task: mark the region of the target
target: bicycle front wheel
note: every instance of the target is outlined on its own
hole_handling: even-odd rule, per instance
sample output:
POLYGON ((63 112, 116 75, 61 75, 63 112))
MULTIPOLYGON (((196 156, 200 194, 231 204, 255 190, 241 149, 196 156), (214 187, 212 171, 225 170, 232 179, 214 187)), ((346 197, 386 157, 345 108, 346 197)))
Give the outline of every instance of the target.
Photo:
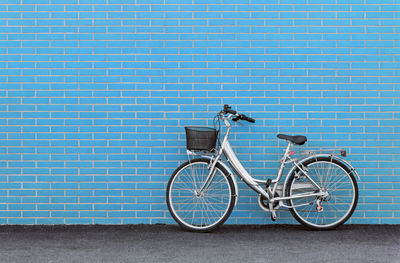
MULTIPOLYGON (((289 206, 293 206, 290 210, 295 219, 302 224, 314 229, 323 230, 334 229, 346 222, 352 215, 357 205, 358 199, 358 188, 356 180, 350 169, 340 161, 326 157, 321 156, 306 161, 302 163, 311 179, 320 186, 326 195, 322 197, 308 197, 289 200, 287 202, 289 206)), ((319 189, 312 184, 308 178, 297 169, 291 174, 286 187, 286 196, 319 192, 319 189)))
POLYGON ((229 174, 223 166, 217 163, 215 177, 208 187, 201 194, 199 191, 205 182, 210 171, 208 167, 210 160, 205 158, 198 158, 184 163, 175 170, 168 183, 167 188, 166 199, 169 211, 176 222, 186 230, 198 232, 207 232, 213 230, 225 222, 231 213, 234 206, 236 197, 235 188, 232 179, 229 174))

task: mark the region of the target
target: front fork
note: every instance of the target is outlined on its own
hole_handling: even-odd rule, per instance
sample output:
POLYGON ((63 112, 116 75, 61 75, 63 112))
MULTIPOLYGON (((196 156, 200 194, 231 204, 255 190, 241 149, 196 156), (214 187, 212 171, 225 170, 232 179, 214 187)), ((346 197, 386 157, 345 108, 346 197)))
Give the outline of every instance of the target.
POLYGON ((201 196, 203 192, 207 190, 210 185, 215 177, 217 171, 216 166, 217 162, 219 161, 220 155, 219 153, 215 158, 211 158, 210 161, 210 162, 207 168, 209 169, 209 173, 206 179, 206 180, 200 189, 196 194, 197 196, 201 196))

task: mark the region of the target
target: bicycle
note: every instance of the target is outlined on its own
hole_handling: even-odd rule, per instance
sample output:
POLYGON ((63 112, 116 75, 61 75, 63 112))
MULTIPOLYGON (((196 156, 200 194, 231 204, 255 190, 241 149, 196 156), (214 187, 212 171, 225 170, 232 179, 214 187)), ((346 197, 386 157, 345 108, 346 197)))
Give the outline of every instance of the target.
POLYGON ((190 159, 178 167, 173 173, 167 185, 166 198, 168 208, 175 221, 184 229, 196 232, 210 232, 226 222, 238 200, 238 188, 236 180, 230 168, 222 160, 223 154, 236 175, 258 194, 258 204, 265 211, 270 213, 272 221, 276 221, 276 211, 281 208, 288 208, 295 219, 300 223, 312 229, 325 230, 334 229, 345 223, 352 215, 357 205, 358 199, 358 186, 355 177, 361 179, 351 164, 337 155, 346 156, 346 151, 342 149, 312 150, 300 151, 305 157, 298 159, 291 157, 296 153, 293 149, 294 145, 302 145, 307 141, 307 137, 301 135, 293 136, 278 134, 277 138, 288 141, 277 175, 275 179, 259 180, 252 177, 243 166, 235 154, 228 140, 232 125, 231 122, 237 122, 242 120, 254 123, 254 119, 243 114, 239 114, 228 105, 224 105, 223 109, 218 113, 214 120, 224 123, 227 129, 221 143, 219 137, 221 129, 202 127, 186 127, 187 155, 200 155, 200 158, 190 159), (292 167, 287 174, 283 183, 280 182, 285 166, 290 163, 292 167), (219 147, 217 151, 217 140, 219 147))

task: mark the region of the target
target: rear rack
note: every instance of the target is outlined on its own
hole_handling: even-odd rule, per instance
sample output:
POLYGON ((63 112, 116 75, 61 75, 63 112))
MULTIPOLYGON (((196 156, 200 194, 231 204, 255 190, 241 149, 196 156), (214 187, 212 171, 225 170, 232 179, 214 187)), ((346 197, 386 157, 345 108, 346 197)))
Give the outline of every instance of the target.
POLYGON ((341 156, 346 157, 347 155, 347 153, 345 149, 317 149, 315 150, 300 150, 300 154, 307 155, 313 155, 319 153, 324 153, 332 155, 336 155, 340 154, 341 156))

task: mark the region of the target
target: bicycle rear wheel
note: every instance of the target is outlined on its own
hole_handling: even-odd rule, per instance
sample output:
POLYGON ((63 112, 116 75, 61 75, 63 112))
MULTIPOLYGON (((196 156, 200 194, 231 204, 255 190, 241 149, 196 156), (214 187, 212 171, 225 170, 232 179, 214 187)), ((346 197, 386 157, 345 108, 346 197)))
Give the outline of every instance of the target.
POLYGON ((199 191, 206 180, 210 170, 208 168, 210 160, 206 158, 198 158, 184 163, 175 170, 168 183, 166 197, 168 208, 175 221, 183 228, 190 231, 201 232, 207 232, 213 230, 225 222, 231 213, 234 206, 236 197, 235 188, 232 179, 227 171, 221 165, 217 163, 215 176, 208 188, 199 195, 199 191))
MULTIPOLYGON (((326 157, 321 156, 306 161, 302 163, 308 171, 308 175, 328 194, 326 197, 310 197, 288 200, 287 203, 290 206, 304 205, 302 206, 290 208, 292 214, 298 222, 313 229, 324 230, 333 229, 345 223, 352 215, 357 205, 358 199, 358 188, 356 180, 350 169, 340 161, 326 157)), ((291 175, 286 186, 286 196, 290 196, 295 194, 314 193, 319 191, 310 181, 307 177, 296 169, 291 175)))

